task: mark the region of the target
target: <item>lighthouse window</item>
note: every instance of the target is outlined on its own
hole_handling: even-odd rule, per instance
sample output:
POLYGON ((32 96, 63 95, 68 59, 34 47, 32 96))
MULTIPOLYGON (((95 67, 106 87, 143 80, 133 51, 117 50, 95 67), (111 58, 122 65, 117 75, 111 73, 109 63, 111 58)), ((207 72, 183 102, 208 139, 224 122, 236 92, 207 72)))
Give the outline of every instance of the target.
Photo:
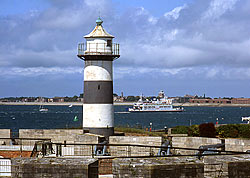
POLYGON ((100 85, 98 85, 98 90, 100 90, 100 85))
POLYGON ((107 40, 107 47, 111 47, 112 45, 112 40, 107 40))

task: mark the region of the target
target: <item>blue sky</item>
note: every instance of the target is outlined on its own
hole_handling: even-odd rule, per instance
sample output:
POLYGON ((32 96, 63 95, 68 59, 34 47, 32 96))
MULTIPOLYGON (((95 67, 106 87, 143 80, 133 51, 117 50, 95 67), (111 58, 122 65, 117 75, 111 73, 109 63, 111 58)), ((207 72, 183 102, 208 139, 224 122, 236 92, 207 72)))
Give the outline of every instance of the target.
POLYGON ((83 69, 84 63, 76 57, 78 42, 84 42, 83 36, 87 34, 94 28, 96 19, 100 13, 103 20, 103 26, 110 33, 116 37, 115 41, 121 44, 121 57, 114 62, 114 92, 119 94, 123 91, 125 95, 139 95, 143 93, 147 95, 156 95, 161 89, 170 96, 182 96, 186 94, 199 95, 205 94, 212 97, 250 97, 249 91, 250 87, 250 30, 250 0, 160 0, 156 1, 150 0, 39 0, 0 0, 0 8, 0 89, 0 97, 17 96, 68 96, 79 95, 83 90, 83 69))

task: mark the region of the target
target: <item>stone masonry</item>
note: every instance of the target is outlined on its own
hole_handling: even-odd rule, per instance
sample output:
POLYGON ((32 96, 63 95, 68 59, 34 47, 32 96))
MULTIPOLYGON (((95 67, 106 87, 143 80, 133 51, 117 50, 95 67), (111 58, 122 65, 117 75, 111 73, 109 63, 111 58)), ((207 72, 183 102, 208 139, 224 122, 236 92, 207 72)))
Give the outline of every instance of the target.
MULTIPOLYGON (((109 143, 112 144, 131 144, 140 145, 157 146, 161 146, 162 142, 162 137, 151 137, 131 136, 110 136, 109 139, 109 143)), ((144 147, 128 146, 118 146, 114 147, 110 147, 110 150, 111 156, 144 156, 155 155, 158 153, 159 149, 160 148, 148 148, 144 147)))
MULTIPOLYGON (((220 144, 222 142, 221 139, 215 138, 197 137, 172 137, 172 146, 175 147, 192 148, 198 149, 200 145, 205 145, 220 144)), ((185 150, 178 149, 174 150, 175 154, 183 154, 181 155, 190 154, 195 154, 199 151, 193 150, 185 150)))
POLYGON ((179 157, 177 158, 171 157, 173 158, 167 157, 169 158, 154 158, 142 159, 136 158, 138 159, 132 158, 118 158, 113 160, 113 172, 114 178, 132 178, 136 177, 149 178, 203 178, 204 176, 203 172, 204 170, 204 165, 201 161, 194 158, 179 157))
POLYGON ((76 136, 80 134, 83 134, 83 130, 81 129, 19 129, 19 138, 38 138, 51 139, 52 142, 59 143, 64 143, 65 140, 68 143, 74 143, 76 136))
POLYGON ((42 159, 36 158, 14 158, 11 160, 12 164, 12 176, 10 177, 17 178, 21 177, 24 178, 39 178, 43 177, 50 178, 96 178, 98 177, 98 161, 95 159, 90 159, 92 158, 87 159, 73 158, 40 158, 42 159))

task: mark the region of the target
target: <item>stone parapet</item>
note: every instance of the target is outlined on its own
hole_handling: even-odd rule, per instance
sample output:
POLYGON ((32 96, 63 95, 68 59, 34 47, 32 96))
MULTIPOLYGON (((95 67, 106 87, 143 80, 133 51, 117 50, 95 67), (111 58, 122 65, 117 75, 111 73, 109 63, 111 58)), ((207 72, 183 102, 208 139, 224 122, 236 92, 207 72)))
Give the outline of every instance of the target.
POLYGON ((19 129, 19 138, 42 138, 51 139, 52 142, 60 143, 64 143, 65 140, 68 143, 74 143, 76 136, 80 134, 83 134, 83 130, 81 129, 19 129))
POLYGON ((226 151, 240 151, 244 152, 248 150, 250 150, 250 140, 248 139, 225 139, 225 147, 226 151))
POLYGON ((193 178, 203 178, 204 176, 204 164, 199 160, 191 158, 188 162, 186 157, 170 158, 171 157, 167 158, 150 158, 146 159, 134 158, 124 158, 126 159, 120 158, 114 159, 112 165, 113 163, 113 174, 114 178, 130 177, 157 178, 172 178, 181 177, 186 178, 184 177, 193 178))
POLYGON ((18 158, 14 158, 10 160, 12 165, 11 173, 11 177, 16 178, 22 177, 25 178, 25 177, 30 178, 30 177, 35 178, 39 178, 43 177, 50 178, 85 178, 98 178, 98 161, 95 159, 87 158, 89 159, 71 158, 18 158))
MULTIPOLYGON (((144 137, 138 136, 110 136, 109 139, 109 143, 112 144, 125 144, 138 145, 157 146, 161 146, 162 142, 162 137, 148 137, 142 136, 144 137)), ((158 153, 159 149, 159 148, 140 147, 134 146, 113 146, 111 147, 110 148, 110 152, 111 156, 144 156, 155 155, 158 153)))
MULTIPOLYGON (((222 143, 221 139, 215 138, 197 137, 172 137, 172 146, 175 147, 189 148, 193 148, 197 149, 202 145, 209 145, 218 144, 222 143)), ((175 154, 183 154, 181 155, 190 154, 195 154, 199 151, 193 150, 185 150, 178 149, 174 150, 175 154)))

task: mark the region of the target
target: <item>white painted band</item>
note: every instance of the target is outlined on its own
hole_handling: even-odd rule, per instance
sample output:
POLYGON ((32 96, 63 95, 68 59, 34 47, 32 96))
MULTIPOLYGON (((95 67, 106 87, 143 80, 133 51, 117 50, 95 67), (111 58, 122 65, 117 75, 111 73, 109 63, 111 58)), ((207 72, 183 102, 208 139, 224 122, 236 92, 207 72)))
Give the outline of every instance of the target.
POLYGON ((83 127, 103 128, 110 127, 114 127, 114 109, 113 104, 83 104, 83 127))
POLYGON ((113 80, 113 76, 112 71, 113 73, 112 67, 113 69, 112 62, 113 61, 85 61, 84 76, 84 81, 93 81, 100 80, 111 81, 113 80))

